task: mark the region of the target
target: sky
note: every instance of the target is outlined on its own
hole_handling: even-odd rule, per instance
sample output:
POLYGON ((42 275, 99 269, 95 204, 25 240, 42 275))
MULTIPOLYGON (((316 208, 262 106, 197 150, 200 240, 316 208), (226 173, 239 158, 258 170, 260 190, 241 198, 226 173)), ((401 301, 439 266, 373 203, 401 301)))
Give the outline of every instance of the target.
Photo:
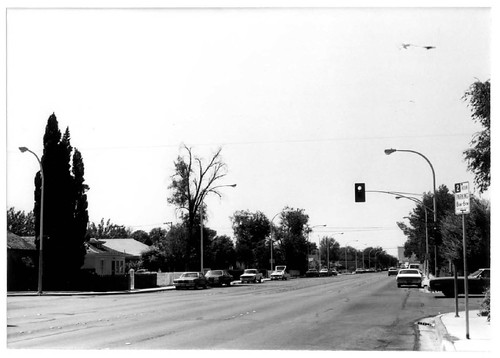
POLYGON ((31 8, 7 10, 6 36, 6 207, 29 211, 33 209, 33 178, 39 167, 34 157, 17 149, 23 145, 42 155, 42 140, 48 117, 55 112, 61 130, 70 129, 72 146, 81 151, 84 163, 91 223, 109 219, 115 224, 146 231, 180 221, 178 210, 167 202, 175 161, 185 143, 197 156, 207 159, 220 147, 229 173, 219 184, 237 184, 236 188, 222 188, 223 197, 207 196, 208 226, 221 235, 233 236, 230 217, 238 210, 261 211, 270 219, 287 206, 306 211, 310 226, 316 226, 308 238, 315 242, 328 234, 341 244, 359 248, 379 246, 395 256, 406 239, 397 225, 414 208, 414 202, 379 193, 366 193, 366 203, 354 203, 354 183, 366 183, 366 190, 397 191, 420 194, 432 191, 432 173, 427 161, 415 154, 400 152, 384 155, 384 148, 413 150, 424 154, 434 166, 437 186, 444 184, 452 191, 455 183, 469 181, 474 195, 479 195, 462 154, 481 127, 472 121, 470 109, 461 97, 473 82, 491 79, 491 10, 487 8, 219 8, 65 9, 31 8))

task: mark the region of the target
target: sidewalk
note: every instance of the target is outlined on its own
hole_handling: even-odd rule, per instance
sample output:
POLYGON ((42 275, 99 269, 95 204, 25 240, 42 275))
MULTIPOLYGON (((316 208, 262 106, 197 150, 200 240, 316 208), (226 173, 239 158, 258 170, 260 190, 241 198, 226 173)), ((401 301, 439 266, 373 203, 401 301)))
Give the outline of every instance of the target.
POLYGON ((466 326, 465 311, 459 312, 459 317, 455 317, 455 312, 443 314, 435 317, 436 330, 441 344, 441 350, 446 351, 473 352, 491 352, 493 347, 491 340, 492 338, 492 332, 490 323, 485 316, 478 316, 479 310, 471 310, 469 313, 469 339, 466 338, 466 326))

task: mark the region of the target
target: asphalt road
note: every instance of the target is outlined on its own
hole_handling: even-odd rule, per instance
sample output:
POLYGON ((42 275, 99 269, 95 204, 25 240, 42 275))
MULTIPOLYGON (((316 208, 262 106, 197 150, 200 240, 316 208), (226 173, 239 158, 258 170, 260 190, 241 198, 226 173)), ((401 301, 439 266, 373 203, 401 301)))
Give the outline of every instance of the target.
MULTIPOLYGON (((398 350, 409 351, 422 349, 416 322, 421 319, 454 310, 454 300, 416 288, 396 288, 395 277, 383 272, 322 278, 305 278, 286 281, 269 281, 259 284, 237 284, 230 287, 212 288, 205 290, 189 290, 106 296, 55 296, 7 297, 7 348, 127 349, 282 350, 398 350)), ((477 296, 469 298, 469 309, 478 309, 482 298, 477 296)), ((460 298, 460 310, 464 309, 464 299, 460 298)))

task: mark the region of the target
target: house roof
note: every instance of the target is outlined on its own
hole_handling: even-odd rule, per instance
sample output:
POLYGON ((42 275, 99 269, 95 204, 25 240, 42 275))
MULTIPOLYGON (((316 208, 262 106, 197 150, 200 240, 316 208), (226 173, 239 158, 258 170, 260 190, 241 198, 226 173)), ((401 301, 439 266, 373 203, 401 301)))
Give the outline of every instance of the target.
POLYGON ((35 239, 35 237, 33 236, 26 237, 22 237, 10 232, 7 232, 7 248, 9 249, 22 250, 36 250, 35 239))
POLYGON ((105 247, 124 253, 135 256, 139 256, 145 251, 149 250, 150 246, 149 246, 131 238, 120 238, 118 239, 108 239, 103 243, 103 247, 105 247))
POLYGON ((125 257, 130 255, 126 253, 111 249, 107 247, 93 243, 91 241, 86 244, 86 254, 89 255, 108 255, 125 257))

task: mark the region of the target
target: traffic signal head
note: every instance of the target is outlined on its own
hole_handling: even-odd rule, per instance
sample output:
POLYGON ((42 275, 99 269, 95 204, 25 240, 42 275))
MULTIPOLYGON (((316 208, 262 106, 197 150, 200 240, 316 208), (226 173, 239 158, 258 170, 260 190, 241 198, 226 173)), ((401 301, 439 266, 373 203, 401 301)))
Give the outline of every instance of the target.
POLYGON ((355 183, 355 202, 365 202, 365 183, 355 183))

